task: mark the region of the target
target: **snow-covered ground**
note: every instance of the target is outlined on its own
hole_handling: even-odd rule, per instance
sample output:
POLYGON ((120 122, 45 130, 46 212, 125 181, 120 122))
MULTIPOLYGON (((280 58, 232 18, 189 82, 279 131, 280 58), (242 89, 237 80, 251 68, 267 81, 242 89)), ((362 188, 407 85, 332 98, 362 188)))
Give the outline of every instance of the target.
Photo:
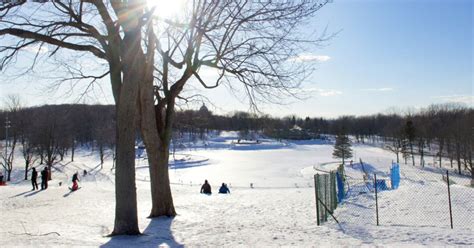
MULTIPOLYGON (((140 228, 144 234, 138 237, 106 237, 113 227, 114 215, 114 179, 110 158, 100 169, 98 155, 82 148, 75 156, 75 162, 56 163, 50 187, 44 191, 31 191, 30 181, 21 181, 23 175, 21 157, 17 157, 13 183, 0 188, 0 247, 29 246, 54 246, 155 247, 160 246, 181 247, 265 247, 373 246, 474 246, 474 199, 473 188, 467 187, 469 178, 451 175, 457 184, 451 187, 452 193, 467 196, 454 198, 453 209, 455 228, 451 231, 444 207, 446 186, 443 182, 439 170, 432 168, 422 169, 401 164, 402 180, 398 190, 380 192, 379 199, 381 226, 375 226, 373 193, 350 195, 344 203, 340 204, 335 214, 342 225, 330 221, 321 226, 316 226, 313 175, 318 171, 331 170, 337 165, 332 157, 332 145, 321 141, 285 142, 263 139, 260 144, 232 144, 238 137, 233 133, 226 133, 202 143, 187 144, 187 149, 177 151, 176 160, 171 159, 170 174, 175 205, 178 215, 174 218, 146 219, 151 206, 147 163, 145 159, 137 159, 137 185, 140 228), (90 173, 81 179, 79 191, 70 193, 67 186, 73 173, 87 169, 90 173), (210 181, 214 193, 210 196, 199 194, 200 184, 206 179, 210 181), (231 195, 215 194, 222 181, 230 185, 231 195), (420 219, 412 218, 417 213, 412 210, 421 211, 420 219), (429 218, 428 224, 423 223, 422 217, 429 218)), ((356 159, 363 158, 369 170, 388 174, 393 155, 379 148, 368 146, 355 146, 356 159)), ((347 167, 346 172, 354 182, 362 179, 362 171, 354 163, 354 168, 347 167)))

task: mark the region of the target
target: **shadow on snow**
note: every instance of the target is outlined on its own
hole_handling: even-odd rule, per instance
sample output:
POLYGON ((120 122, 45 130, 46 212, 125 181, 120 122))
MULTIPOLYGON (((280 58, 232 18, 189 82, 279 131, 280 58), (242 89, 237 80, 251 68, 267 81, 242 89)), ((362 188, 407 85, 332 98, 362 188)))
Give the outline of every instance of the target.
MULTIPOLYGON (((194 161, 188 161, 174 160, 176 161, 170 160, 169 165, 169 169, 182 169, 196 167, 204 166, 209 165, 209 159, 202 159, 204 160, 194 161)), ((150 167, 147 165, 143 165, 145 166, 137 166, 136 169, 144 169, 150 167)))
POLYGON ((108 242, 101 246, 101 248, 116 247, 163 247, 185 247, 176 241, 171 230, 171 226, 174 219, 166 217, 161 217, 159 218, 153 218, 150 222, 146 229, 144 230, 142 235, 134 236, 127 236, 123 235, 119 236, 113 236, 108 242))
POLYGON ((33 190, 28 190, 28 191, 17 194, 9 197, 9 198, 13 198, 24 195, 24 197, 29 197, 34 195, 42 191, 43 190, 39 190, 31 191, 33 190))

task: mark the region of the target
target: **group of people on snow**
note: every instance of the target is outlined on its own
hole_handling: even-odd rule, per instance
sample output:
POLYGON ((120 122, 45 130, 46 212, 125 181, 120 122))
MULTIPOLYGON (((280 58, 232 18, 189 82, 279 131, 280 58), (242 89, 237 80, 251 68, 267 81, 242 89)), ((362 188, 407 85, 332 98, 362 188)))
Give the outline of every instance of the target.
MULTIPOLYGON (((41 180, 41 190, 44 190, 48 188, 48 180, 49 172, 48 167, 44 167, 44 169, 40 172, 41 180)), ((38 173, 35 167, 33 167, 32 170, 31 180, 32 186, 33 187, 32 191, 37 190, 38 190, 38 182, 37 184, 38 173)), ((79 188, 78 183, 79 179, 78 176, 78 172, 77 172, 73 174, 72 181, 73 185, 70 189, 73 191, 77 190, 79 188)))
MULTIPOLYGON (((41 190, 44 190, 48 188, 48 178, 49 172, 47 167, 43 167, 45 168, 40 172, 41 180, 41 190)), ((38 176, 38 172, 37 172, 35 167, 33 167, 32 170, 31 181, 33 189, 31 190, 38 190, 38 185, 37 180, 38 176)))
MULTIPOLYGON (((211 186, 206 179, 204 183, 201 187, 200 193, 205 194, 212 194, 212 191, 211 186)), ((227 185, 228 184, 222 183, 221 187, 219 189, 219 193, 221 194, 225 194, 230 193, 230 191, 227 185)))

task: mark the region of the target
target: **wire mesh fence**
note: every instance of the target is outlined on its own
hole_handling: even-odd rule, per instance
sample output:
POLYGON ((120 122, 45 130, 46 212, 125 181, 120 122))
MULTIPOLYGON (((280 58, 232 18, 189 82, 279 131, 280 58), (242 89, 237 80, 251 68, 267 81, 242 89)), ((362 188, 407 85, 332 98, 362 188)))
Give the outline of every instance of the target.
MULTIPOLYGON (((326 218, 325 213, 319 215, 319 220, 336 221, 342 225, 368 225, 430 227, 474 229, 474 188, 470 187, 470 178, 438 168, 405 166, 401 168, 397 165, 392 167, 390 172, 384 173, 379 171, 372 173, 368 170, 361 168, 362 178, 357 178, 346 176, 344 182, 344 196, 334 208, 329 208, 335 218, 326 218)), ((320 198, 326 197, 324 191, 329 189, 329 195, 340 194, 340 187, 336 187, 337 181, 323 179, 314 189, 321 194, 320 198), (330 190, 335 189, 335 193, 330 190)), ((325 177, 330 177, 332 172, 325 177)))
POLYGON ((328 173, 314 175, 315 187, 316 210, 317 222, 318 225, 327 221, 328 221, 328 218, 333 218, 337 223, 337 220, 334 216, 334 211, 337 207, 339 202, 341 202, 345 195, 344 176, 344 169, 341 165, 338 170, 335 170, 328 173))
POLYGON ((429 168, 421 168, 405 166, 399 189, 392 191, 385 191, 379 192, 379 209, 380 223, 384 225, 417 226, 436 227, 459 228, 469 228, 474 229, 474 188, 469 187, 469 185, 463 185, 464 179, 447 171, 429 168))

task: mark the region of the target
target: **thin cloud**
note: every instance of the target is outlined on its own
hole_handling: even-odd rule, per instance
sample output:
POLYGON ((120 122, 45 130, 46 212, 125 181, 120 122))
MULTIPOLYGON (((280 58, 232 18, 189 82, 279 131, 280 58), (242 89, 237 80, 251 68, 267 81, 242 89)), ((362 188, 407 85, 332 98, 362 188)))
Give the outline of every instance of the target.
POLYGON ((395 89, 388 87, 384 87, 386 88, 373 88, 361 89, 362 91, 375 92, 387 92, 392 91, 395 89))
POLYGON ((316 61, 321 62, 325 62, 330 60, 331 58, 330 56, 324 55, 317 55, 308 53, 304 53, 294 57, 293 57, 287 60, 293 62, 314 62, 316 61))
POLYGON ((306 93, 315 93, 319 95, 319 96, 328 97, 340 95, 344 92, 333 89, 329 89, 313 88, 306 88, 302 90, 302 91, 306 93))
POLYGON ((448 102, 453 102, 462 103, 470 105, 474 105, 474 96, 472 95, 460 95, 454 94, 454 95, 436 96, 432 98, 443 100, 441 101, 448 102))

